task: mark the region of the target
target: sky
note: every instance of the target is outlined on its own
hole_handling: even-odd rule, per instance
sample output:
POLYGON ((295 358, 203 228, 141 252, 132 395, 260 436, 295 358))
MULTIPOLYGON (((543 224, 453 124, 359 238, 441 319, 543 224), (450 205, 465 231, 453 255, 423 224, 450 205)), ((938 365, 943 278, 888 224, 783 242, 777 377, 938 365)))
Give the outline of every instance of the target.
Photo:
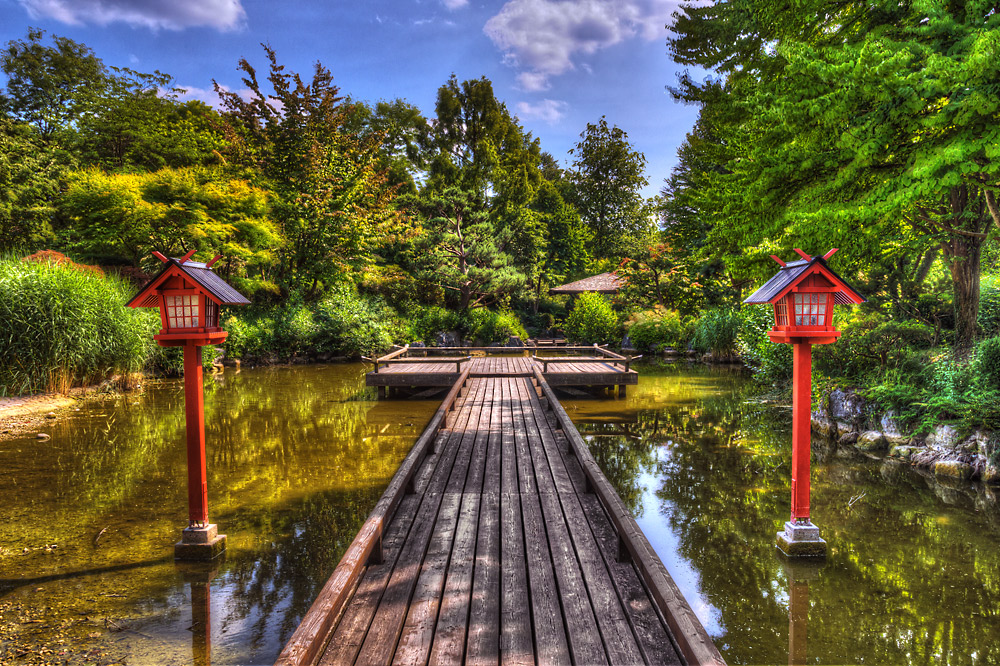
POLYGON ((243 56, 261 72, 268 68, 260 43, 269 43, 286 69, 310 77, 316 61, 330 69, 343 95, 371 102, 404 98, 432 118, 437 90, 454 73, 460 81, 485 77, 492 81, 495 94, 556 159, 567 167, 573 158, 568 153, 587 126, 604 116, 627 133, 631 144, 647 156, 647 196, 657 194, 676 162, 676 151, 696 119, 698 109, 673 102, 665 87, 676 83, 678 69, 666 52, 667 27, 678 0, 343 0, 0 0, 0 45, 25 37, 30 26, 89 45, 106 64, 148 72, 159 70, 173 76, 177 87, 188 89, 187 95, 217 106, 212 80, 235 92, 244 89, 236 64, 243 56))

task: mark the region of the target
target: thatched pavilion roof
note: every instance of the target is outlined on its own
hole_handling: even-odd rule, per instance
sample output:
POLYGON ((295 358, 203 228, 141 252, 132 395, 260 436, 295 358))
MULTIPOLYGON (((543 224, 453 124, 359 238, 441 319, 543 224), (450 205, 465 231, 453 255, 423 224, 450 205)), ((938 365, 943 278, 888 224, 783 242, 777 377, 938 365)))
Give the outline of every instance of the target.
POLYGON ((589 277, 550 289, 549 294, 580 294, 586 292, 593 292, 605 294, 613 294, 618 292, 621 286, 621 282, 618 276, 609 272, 589 277))

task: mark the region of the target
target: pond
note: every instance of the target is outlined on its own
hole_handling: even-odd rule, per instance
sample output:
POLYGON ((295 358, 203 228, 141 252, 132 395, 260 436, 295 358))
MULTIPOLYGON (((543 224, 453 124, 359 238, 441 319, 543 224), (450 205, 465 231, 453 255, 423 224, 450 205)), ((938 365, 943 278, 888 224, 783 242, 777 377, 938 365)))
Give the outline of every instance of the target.
MULTIPOLYGON (((0 444, 0 662, 110 663, 125 658, 128 664, 271 664, 435 409, 437 401, 375 401, 358 364, 243 370, 206 380, 206 437, 208 442, 209 516, 228 536, 228 553, 213 566, 177 566, 171 548, 186 520, 183 383, 175 380, 150 383, 144 392, 91 401, 51 426, 49 441, 23 439, 0 444)), ((754 402, 745 377, 737 371, 682 365, 642 368, 640 382, 624 400, 565 397, 563 404, 729 663, 994 663, 1000 660, 1000 511, 991 490, 971 484, 943 485, 904 466, 837 451, 815 450, 812 513, 831 549, 821 566, 790 566, 775 553, 774 537, 789 513, 790 414, 785 407, 754 402)))

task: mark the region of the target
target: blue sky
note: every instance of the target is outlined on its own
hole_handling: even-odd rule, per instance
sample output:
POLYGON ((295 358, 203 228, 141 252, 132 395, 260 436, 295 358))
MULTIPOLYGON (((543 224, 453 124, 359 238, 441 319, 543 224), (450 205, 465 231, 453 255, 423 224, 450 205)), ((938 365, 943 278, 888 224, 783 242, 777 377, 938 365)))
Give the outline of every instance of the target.
POLYGON ((261 71, 267 69, 260 42, 270 43, 287 69, 309 76, 316 60, 330 68, 342 92, 360 100, 404 98, 432 117, 436 91, 453 72, 462 80, 485 76, 493 82, 495 93, 557 159, 568 165, 568 154, 588 122, 595 122, 603 115, 627 132, 633 145, 647 156, 648 195, 656 194, 676 161, 676 150, 696 119, 697 109, 674 103, 664 89, 675 82, 677 69, 666 53, 666 25, 677 0, 353 0, 281 2, 258 0, 0 0, 0 44, 25 37, 29 25, 88 44, 106 64, 168 73, 193 96, 213 104, 212 79, 235 91, 243 88, 235 64, 244 56, 261 71))

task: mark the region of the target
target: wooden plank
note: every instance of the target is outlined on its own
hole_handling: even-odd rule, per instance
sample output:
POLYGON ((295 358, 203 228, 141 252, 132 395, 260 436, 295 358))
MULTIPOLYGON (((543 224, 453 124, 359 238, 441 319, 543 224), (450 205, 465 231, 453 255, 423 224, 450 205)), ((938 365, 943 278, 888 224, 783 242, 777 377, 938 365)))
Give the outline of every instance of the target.
POLYGON ((548 543, 548 537, 538 494, 556 492, 542 447, 541 438, 532 416, 526 413, 525 405, 529 405, 527 393, 533 393, 533 389, 525 383, 518 382, 518 399, 514 403, 514 418, 525 430, 538 493, 529 495, 522 495, 521 500, 533 625, 536 641, 537 659, 540 664, 566 664, 571 662, 569 648, 556 578, 548 543))
POLYGON ((710 637, 669 575, 661 561, 627 509, 608 482, 563 408, 555 399, 551 389, 540 374, 536 372, 536 377, 552 407, 561 427, 599 497, 619 536, 628 550, 644 582, 666 619, 683 657, 689 664, 721 664, 725 663, 710 637))
MULTIPOLYGON (((411 529, 372 621, 357 658, 357 662, 384 664, 391 660, 404 621, 407 608, 432 532, 439 506, 443 497, 442 489, 459 446, 449 446, 440 459, 436 472, 432 476, 411 529)), ((471 411, 482 405, 482 392, 471 406, 471 411)), ((463 442, 469 435, 469 430, 454 433, 460 436, 463 442)), ((448 439, 450 445, 454 436, 448 439)))
POLYGON ((446 493, 441 502, 433 535, 424 559, 413 596, 409 603, 407 614, 392 663, 401 666, 414 666, 426 664, 441 602, 446 573, 454 539, 461 495, 446 493))
POLYGON ((501 664, 513 666, 523 666, 534 662, 526 557, 521 509, 519 480, 534 489, 533 480, 521 479, 521 451, 517 441, 519 428, 514 428, 513 403, 516 398, 513 385, 518 379, 501 379, 504 390, 501 421, 504 446, 515 454, 513 469, 508 468, 514 479, 504 484, 505 489, 500 498, 502 540, 501 541, 500 648, 501 664))
POLYGON ((499 662, 500 590, 500 471, 501 453, 500 410, 492 410, 487 441, 481 496, 479 521, 467 642, 467 663, 477 665, 495 665, 499 662))

